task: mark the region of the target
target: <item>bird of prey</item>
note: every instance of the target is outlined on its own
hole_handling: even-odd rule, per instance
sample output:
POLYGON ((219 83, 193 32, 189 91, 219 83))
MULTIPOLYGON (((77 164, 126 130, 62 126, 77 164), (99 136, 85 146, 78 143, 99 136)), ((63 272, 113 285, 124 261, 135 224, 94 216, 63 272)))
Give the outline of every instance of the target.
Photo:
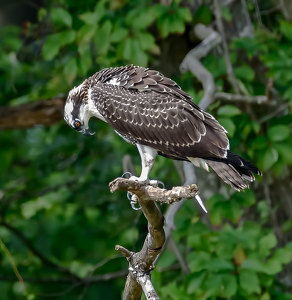
POLYGON ((147 68, 130 65, 121 67, 107 68, 102 70, 85 80, 81 84, 70 91, 64 109, 64 119, 72 128, 86 135, 92 135, 89 129, 88 122, 91 117, 96 117, 106 122, 126 141, 136 146, 141 157, 142 169, 140 177, 131 176, 130 179, 145 182, 149 181, 149 174, 157 154, 171 159, 188 161, 207 170, 211 167, 223 181, 236 190, 242 190, 248 187, 246 180, 251 181, 255 179, 253 173, 261 175, 259 169, 246 160, 229 151, 229 141, 225 130, 213 116, 199 108, 188 94, 181 89, 177 83, 161 74, 160 72, 147 68))

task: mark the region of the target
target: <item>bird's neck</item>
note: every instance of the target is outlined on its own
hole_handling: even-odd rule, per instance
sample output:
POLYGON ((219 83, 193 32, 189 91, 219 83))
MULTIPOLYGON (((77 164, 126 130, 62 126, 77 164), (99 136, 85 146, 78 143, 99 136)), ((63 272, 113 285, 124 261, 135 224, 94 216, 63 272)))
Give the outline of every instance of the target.
POLYGON ((97 103, 95 101, 92 96, 92 92, 91 94, 92 88, 90 87, 88 88, 87 99, 88 97, 87 104, 87 108, 88 112, 91 117, 93 116, 105 122, 106 122, 105 118, 102 116, 98 109, 97 103))

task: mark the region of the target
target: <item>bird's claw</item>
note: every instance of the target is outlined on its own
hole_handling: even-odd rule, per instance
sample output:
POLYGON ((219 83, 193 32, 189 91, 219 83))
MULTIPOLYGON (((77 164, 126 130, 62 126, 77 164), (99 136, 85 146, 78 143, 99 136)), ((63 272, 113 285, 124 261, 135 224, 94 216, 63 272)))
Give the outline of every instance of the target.
POLYGON ((138 199, 137 195, 134 194, 128 191, 127 193, 127 197, 130 202, 132 209, 136 210, 140 210, 141 208, 141 207, 138 203, 138 199), (138 204, 140 206, 135 206, 138 204))
POLYGON ((157 187, 161 187, 163 190, 165 187, 165 186, 163 182, 159 180, 157 180, 157 187))
POLYGON ((154 187, 159 187, 164 188, 164 183, 162 181, 156 180, 152 180, 148 179, 144 180, 141 180, 141 178, 135 176, 131 176, 131 177, 127 179, 131 180, 136 181, 146 185, 150 185, 154 187))
MULTIPOLYGON (((136 181, 141 183, 150 185, 154 187, 159 187, 159 186, 164 189, 164 184, 162 181, 156 180, 151 180, 147 179, 145 180, 141 180, 141 178, 134 176, 129 172, 126 172, 122 174, 122 178, 126 178, 130 180, 136 181)), ((138 197, 134 194, 128 191, 127 193, 127 197, 130 202, 131 206, 134 210, 140 210, 141 208, 141 207, 138 203, 138 197), (136 205, 138 204, 139 206, 136 205)))
POLYGON ((130 179, 128 178, 132 177, 132 174, 129 172, 124 172, 121 177, 124 178, 130 179), (128 177, 125 176, 130 176, 128 177))

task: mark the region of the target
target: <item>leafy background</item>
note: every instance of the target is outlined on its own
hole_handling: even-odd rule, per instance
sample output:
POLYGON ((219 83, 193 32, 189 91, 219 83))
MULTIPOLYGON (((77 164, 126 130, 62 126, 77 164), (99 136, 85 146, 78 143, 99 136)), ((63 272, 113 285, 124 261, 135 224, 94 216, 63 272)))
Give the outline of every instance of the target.
MULTIPOLYGON (((186 202, 176 217, 176 229, 172 236, 190 268, 189 274, 183 274, 172 251, 168 249, 163 253, 152 276, 154 285, 162 299, 292 299, 292 245, 291 240, 292 218, 292 138, 291 134, 292 66, 292 24, 286 12, 270 1, 246 1, 254 32, 254 38, 242 37, 226 32, 230 49, 230 57, 241 93, 245 95, 264 95, 269 92, 267 87, 272 84, 272 98, 276 105, 216 101, 207 109, 228 129, 232 150, 254 162, 265 173, 248 191, 239 193, 232 191, 218 180, 200 171, 200 182, 211 180, 215 183, 205 200, 209 215, 205 216, 190 202, 186 202)), ((122 174, 122 158, 130 153, 139 172, 139 159, 135 148, 125 143, 105 124, 99 121, 90 121, 98 133, 92 138, 84 137, 73 131, 62 121, 54 125, 1 131, 0 202, 0 289, 1 299, 95 299, 100 298, 119 299, 124 285, 127 263, 114 252, 114 244, 121 244, 135 251, 140 249, 147 229, 143 216, 131 209, 124 193, 109 194, 107 183, 122 174)), ((15 2, 9 12, 7 4, 0 7, 1 17, 5 16, 0 32, 0 109, 64 95, 85 78, 104 67, 131 64, 154 67, 174 79, 199 102, 203 88, 191 73, 180 75, 179 65, 186 53, 200 42, 192 33, 195 24, 214 25, 215 19, 212 1, 155 1, 113 0, 89 1, 55 0, 56 1, 15 2)), ((213 75, 218 91, 233 92, 229 82, 221 47, 217 51, 213 51, 201 61, 213 75)), ((151 176, 165 182, 168 187, 179 184, 179 177, 171 161, 159 157, 151 176)), ((228 6, 224 5, 221 10, 226 28, 232 26, 237 20, 228 6)))

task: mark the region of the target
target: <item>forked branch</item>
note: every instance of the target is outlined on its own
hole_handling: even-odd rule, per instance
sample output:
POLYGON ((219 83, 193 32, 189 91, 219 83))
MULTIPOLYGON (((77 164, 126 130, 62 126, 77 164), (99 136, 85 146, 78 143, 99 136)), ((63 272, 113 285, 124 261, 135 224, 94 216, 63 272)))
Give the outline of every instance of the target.
POLYGON ((168 190, 123 178, 117 178, 109 184, 111 192, 118 190, 125 190, 134 194, 139 199, 137 199, 148 222, 148 233, 145 239, 142 249, 138 252, 132 252, 122 246, 118 245, 114 248, 127 258, 129 265, 129 269, 123 297, 124 300, 140 300, 143 291, 147 300, 157 300, 159 298, 151 282, 151 272, 154 268, 154 264, 156 257, 161 253, 165 241, 164 222, 164 218, 155 202, 168 203, 178 202, 184 198, 193 198, 199 190, 195 184, 187 186, 174 187, 170 190, 168 190))

